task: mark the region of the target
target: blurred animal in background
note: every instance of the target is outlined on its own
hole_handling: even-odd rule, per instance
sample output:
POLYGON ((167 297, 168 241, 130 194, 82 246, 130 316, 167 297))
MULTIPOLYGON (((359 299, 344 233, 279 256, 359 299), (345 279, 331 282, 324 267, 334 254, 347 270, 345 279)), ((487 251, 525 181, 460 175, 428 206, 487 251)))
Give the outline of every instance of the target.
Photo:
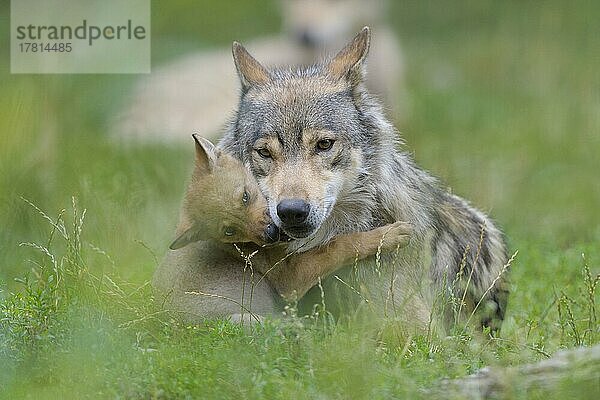
MULTIPOLYGON (((151 74, 139 80, 127 98, 122 113, 116 116, 109 129, 118 139, 171 142, 187 140, 191 131, 201 131, 211 139, 219 139, 231 110, 235 108, 238 100, 239 82, 231 62, 231 52, 228 47, 186 55, 153 69, 151 74)), ((403 82, 404 78, 403 63, 399 43, 394 33, 384 20, 387 2, 375 0, 281 0, 283 33, 245 42, 255 56, 267 65, 311 65, 340 47, 349 36, 366 24, 374 28, 374 40, 369 63, 370 74, 366 82, 372 92, 386 101, 388 117, 399 122, 406 116, 408 100, 403 82)))
POLYGON ((349 37, 365 26, 370 26, 374 32, 374 39, 370 50, 369 63, 369 74, 367 78, 367 86, 372 94, 382 98, 387 107, 388 117, 400 123, 408 111, 408 100, 404 80, 404 67, 400 44, 396 34, 388 24, 385 16, 388 9, 387 1, 381 0, 283 0, 282 5, 283 28, 286 34, 302 51, 302 64, 309 64, 326 59, 334 54, 345 45, 349 37))

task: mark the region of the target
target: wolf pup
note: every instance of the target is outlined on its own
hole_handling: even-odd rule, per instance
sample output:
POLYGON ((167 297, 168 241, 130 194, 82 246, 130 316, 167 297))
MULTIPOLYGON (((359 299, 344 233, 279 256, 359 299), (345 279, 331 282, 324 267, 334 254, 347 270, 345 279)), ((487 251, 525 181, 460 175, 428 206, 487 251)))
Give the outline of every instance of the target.
MULTIPOLYGON (((502 279, 507 257, 502 233, 486 215, 472 207, 464 200, 443 189, 431 175, 417 167, 409 154, 398 150, 400 142, 397 132, 384 116, 381 105, 368 93, 364 83, 364 66, 369 47, 370 30, 366 27, 329 62, 310 66, 271 70, 264 67, 238 43, 233 43, 233 56, 242 87, 238 110, 220 144, 222 149, 238 158, 251 170, 267 200, 270 215, 277 226, 293 239, 289 247, 300 252, 325 245, 336 236, 350 232, 365 231, 396 221, 407 221, 415 228, 410 244, 401 250, 397 258, 388 257, 386 276, 360 280, 360 286, 382 308, 391 303, 395 311, 421 328, 427 328, 438 294, 448 294, 461 300, 460 313, 469 317, 477 307, 482 325, 498 327, 504 316, 507 292, 502 279)), ((448 315, 445 326, 457 316, 448 315)))
POLYGON ((261 246, 275 241, 279 236, 277 228, 268 216, 266 201, 253 177, 240 161, 218 150, 206 139, 193 135, 196 148, 195 168, 184 201, 176 238, 170 247, 171 251, 155 273, 154 286, 167 295, 170 306, 190 319, 231 314, 247 309, 253 313, 268 314, 276 312, 276 302, 271 288, 259 277, 264 275, 280 295, 289 300, 301 297, 323 277, 327 276, 341 266, 380 252, 387 252, 408 244, 410 227, 407 223, 398 222, 364 232, 341 235, 335 238, 325 247, 294 255, 287 254, 284 245, 261 246), (253 267, 260 273, 253 280, 244 279, 243 272, 246 263, 239 253, 250 254, 259 250, 251 259, 253 267), (244 298, 245 291, 249 297, 244 298))

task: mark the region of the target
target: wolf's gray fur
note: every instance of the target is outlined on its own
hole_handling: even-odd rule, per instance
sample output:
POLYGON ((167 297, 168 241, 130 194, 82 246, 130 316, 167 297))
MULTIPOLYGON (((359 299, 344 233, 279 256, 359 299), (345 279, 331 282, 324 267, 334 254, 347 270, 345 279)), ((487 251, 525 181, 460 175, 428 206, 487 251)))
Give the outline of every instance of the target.
MULTIPOLYGON (((354 40, 331 61, 309 67, 266 70, 239 45, 234 44, 234 56, 243 87, 237 112, 220 144, 222 148, 241 159, 255 175, 269 203, 272 218, 285 232, 286 228, 278 216, 277 207, 282 198, 302 198, 312 207, 304 231, 295 235, 291 230, 286 233, 297 238, 290 247, 299 251, 326 244, 333 236, 347 232, 367 230, 394 221, 407 221, 415 227, 411 245, 400 251, 393 267, 389 267, 378 283, 360 285, 374 297, 401 307, 421 326, 428 324, 436 293, 450 293, 459 298, 465 297, 465 311, 476 304, 500 274, 507 259, 503 235, 487 216, 440 186, 437 180, 417 166, 409 154, 398 150, 401 144, 398 134, 384 115, 381 105, 368 93, 364 84, 364 63, 371 35, 366 27, 354 40), (334 138, 334 144, 327 154, 316 154, 307 142, 308 131, 317 138, 334 138), (463 284, 454 285, 461 275, 463 284)), ((487 294, 482 322, 493 327, 503 319, 506 303, 506 293, 501 279, 487 294)))

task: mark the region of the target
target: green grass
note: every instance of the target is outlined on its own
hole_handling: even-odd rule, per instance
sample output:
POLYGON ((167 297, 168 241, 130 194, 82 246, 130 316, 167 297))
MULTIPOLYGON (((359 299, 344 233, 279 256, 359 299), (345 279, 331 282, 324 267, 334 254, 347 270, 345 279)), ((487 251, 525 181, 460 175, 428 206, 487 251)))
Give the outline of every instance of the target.
MULTIPOLYGON (((321 315, 271 322, 251 333, 224 321, 213 321, 205 327, 185 327, 156 312, 148 282, 171 237, 192 158, 192 147, 122 146, 108 140, 107 121, 121 106, 136 76, 44 76, 10 75, 7 55, 0 58, 0 363, 0 398, 297 398, 401 398, 428 397, 424 389, 434 387, 439 379, 466 375, 485 365, 513 365, 543 359, 560 349, 599 342, 600 333, 597 317, 598 291, 589 295, 600 269, 600 186, 598 180, 600 141, 600 26, 595 20, 600 8, 591 2, 536 2, 469 2, 395 3, 390 14, 404 45, 412 110, 400 129, 419 163, 443 179, 452 189, 492 215, 505 230, 512 250, 520 250, 512 268, 510 305, 500 339, 491 341, 467 334, 438 338, 396 336, 394 326, 374 326, 359 315, 333 323, 321 315), (41 209, 61 228, 56 228, 23 198, 41 209), (35 243, 48 249, 54 260, 41 249, 19 243, 35 243), (81 230, 78 222, 87 209, 81 230)), ((277 30, 277 14, 257 1, 235 6, 228 2, 203 6, 177 1, 153 5, 153 58, 156 63, 195 48, 225 45, 230 41, 277 30)), ((514 398, 594 397, 599 388, 597 381, 567 383, 551 393, 515 391, 514 398)), ((0 6, 1 26, 8 26, 8 7, 0 6)), ((7 30, 0 35, 1 48, 8 48, 7 30)))

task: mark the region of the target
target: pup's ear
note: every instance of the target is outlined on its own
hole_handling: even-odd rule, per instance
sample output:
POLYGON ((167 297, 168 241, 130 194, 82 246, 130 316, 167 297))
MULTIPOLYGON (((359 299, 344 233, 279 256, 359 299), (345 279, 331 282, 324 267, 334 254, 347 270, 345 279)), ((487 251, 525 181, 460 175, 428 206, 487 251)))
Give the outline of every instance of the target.
POLYGON ((191 243, 207 239, 203 230, 195 226, 192 226, 186 230, 181 234, 170 244, 169 248, 172 250, 176 250, 185 246, 191 243))
POLYGON ((233 56, 236 68, 244 91, 247 91, 251 86, 263 84, 268 82, 270 78, 269 72, 254 58, 247 51, 239 42, 233 42, 232 49, 233 56))
POLYGON ((201 171, 208 173, 212 172, 216 164, 217 160, 217 150, 213 144, 209 140, 204 138, 200 136, 195 132, 192 136, 195 142, 196 156, 196 164, 201 171))
POLYGON ((354 38, 351 42, 344 47, 328 64, 327 68, 329 75, 335 79, 339 79, 346 78, 352 85, 360 83, 363 79, 364 74, 363 65, 369 50, 370 40, 370 27, 364 27, 354 38))

